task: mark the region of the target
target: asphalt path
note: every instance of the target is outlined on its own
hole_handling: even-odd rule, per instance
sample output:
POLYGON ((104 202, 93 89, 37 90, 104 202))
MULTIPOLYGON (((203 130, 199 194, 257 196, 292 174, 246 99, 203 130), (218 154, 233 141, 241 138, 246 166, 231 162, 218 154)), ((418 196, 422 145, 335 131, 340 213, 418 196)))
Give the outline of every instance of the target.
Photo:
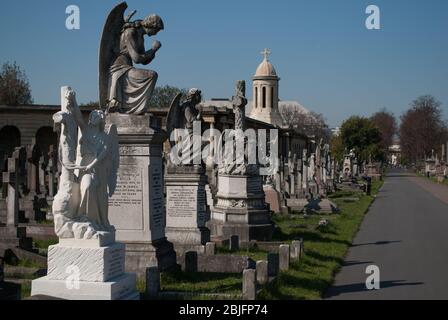
POLYGON ((448 186, 437 184, 431 181, 400 170, 393 170, 387 175, 384 185, 366 216, 354 241, 347 254, 343 267, 336 277, 334 285, 326 292, 324 298, 328 299, 359 300, 434 299, 448 299, 448 186), (366 281, 370 274, 366 274, 366 268, 371 265, 378 266, 380 290, 367 290, 366 281))

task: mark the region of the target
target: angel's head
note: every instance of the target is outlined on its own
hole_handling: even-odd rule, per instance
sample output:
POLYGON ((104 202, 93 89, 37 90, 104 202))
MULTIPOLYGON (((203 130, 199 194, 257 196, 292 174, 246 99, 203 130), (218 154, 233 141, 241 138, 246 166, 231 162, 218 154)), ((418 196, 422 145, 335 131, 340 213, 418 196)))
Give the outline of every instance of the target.
POLYGON ((164 30, 164 24, 162 18, 157 15, 149 15, 141 21, 141 25, 147 35, 152 36, 156 35, 159 31, 164 30))
POLYGON ((95 110, 90 113, 88 124, 91 126, 97 127, 100 131, 104 131, 105 123, 105 114, 103 111, 99 110, 95 110))
POLYGON ((201 102, 202 100, 202 91, 196 88, 193 88, 189 90, 186 97, 186 100, 191 102, 195 105, 201 102))

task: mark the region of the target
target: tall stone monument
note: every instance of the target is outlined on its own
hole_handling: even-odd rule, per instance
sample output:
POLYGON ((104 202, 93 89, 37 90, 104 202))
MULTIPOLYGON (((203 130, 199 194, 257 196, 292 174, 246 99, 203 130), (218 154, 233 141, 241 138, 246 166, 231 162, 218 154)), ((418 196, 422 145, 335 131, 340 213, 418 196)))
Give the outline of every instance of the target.
MULTIPOLYGON (((269 211, 265 202, 265 195, 263 191, 262 178, 259 173, 259 169, 257 163, 250 163, 245 156, 242 162, 234 157, 229 160, 228 155, 238 153, 224 149, 225 157, 218 166, 218 188, 216 204, 213 208, 209 225, 213 238, 229 239, 233 235, 238 235, 241 241, 260 240, 271 240, 273 228, 269 211)), ((235 151, 237 147, 254 148, 254 142, 250 143, 244 138, 245 122, 244 109, 247 103, 245 96, 245 81, 238 81, 236 93, 232 100, 235 117, 235 129, 222 134, 218 147, 222 148, 224 140, 231 139, 230 147, 235 151)), ((222 149, 219 154, 223 155, 222 149)))
POLYGON ((205 173, 205 167, 200 156, 202 148, 200 125, 195 133, 193 127, 200 123, 201 117, 198 107, 202 99, 200 90, 194 88, 189 90, 185 102, 179 104, 180 94, 173 100, 167 120, 167 129, 171 144, 171 153, 165 178, 167 197, 167 216, 166 233, 168 240, 174 244, 177 255, 181 256, 188 251, 205 252, 205 244, 210 241, 210 232, 206 225, 208 211, 206 191, 207 177, 205 173))
POLYGON ((165 132, 152 122, 148 109, 153 90, 158 77, 155 71, 135 68, 134 64, 149 64, 161 46, 160 42, 154 41, 151 49, 145 50, 144 41, 145 36, 153 36, 164 28, 162 18, 152 14, 141 20, 130 21, 135 11, 124 17, 128 5, 124 2, 113 8, 106 21, 101 41, 99 63, 99 89, 101 106, 107 106, 108 113, 106 123, 115 125, 118 131, 120 166, 117 176, 117 189, 109 202, 110 220, 115 225, 117 239, 126 244, 126 270, 136 272, 143 277, 147 267, 156 266, 163 270, 173 267, 176 263, 176 257, 172 244, 167 241, 165 234, 166 221, 163 188, 163 175, 162 146, 166 138, 165 132))
POLYGON ((32 295, 42 295, 71 300, 102 300, 139 299, 139 294, 136 289, 136 275, 124 273, 125 259, 125 244, 115 242, 115 228, 108 221, 108 199, 114 194, 117 184, 117 172, 119 164, 117 128, 113 125, 106 125, 104 112, 100 110, 92 110, 87 123, 83 118, 75 99, 75 94, 68 86, 61 89, 61 111, 53 116, 54 122, 60 129, 59 146, 62 168, 58 192, 55 197, 52 207, 56 234, 59 238, 59 244, 48 247, 48 267, 47 276, 32 281, 32 295))

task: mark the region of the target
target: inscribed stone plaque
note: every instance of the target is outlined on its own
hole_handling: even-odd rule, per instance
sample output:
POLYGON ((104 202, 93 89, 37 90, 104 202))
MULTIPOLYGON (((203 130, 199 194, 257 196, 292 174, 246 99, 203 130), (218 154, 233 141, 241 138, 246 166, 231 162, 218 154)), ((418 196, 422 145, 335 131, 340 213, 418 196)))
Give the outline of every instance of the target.
POLYGON ((117 186, 115 193, 109 200, 109 215, 111 224, 116 226, 117 229, 122 230, 143 230, 143 170, 137 166, 131 165, 122 165, 119 169, 118 173, 117 186))

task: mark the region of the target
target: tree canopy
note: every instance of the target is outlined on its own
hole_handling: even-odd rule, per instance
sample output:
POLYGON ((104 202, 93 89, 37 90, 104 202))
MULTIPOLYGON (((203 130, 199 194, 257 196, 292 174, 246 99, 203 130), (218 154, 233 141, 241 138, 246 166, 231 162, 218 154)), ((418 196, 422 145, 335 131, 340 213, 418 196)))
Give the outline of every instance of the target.
POLYGON ((433 96, 429 95, 419 97, 410 104, 410 109, 401 116, 401 123, 399 131, 400 141, 402 151, 402 155, 405 160, 414 163, 425 158, 431 154, 432 150, 439 151, 442 144, 447 142, 448 134, 447 123, 443 119, 441 105, 433 96))
POLYGON ((371 120, 375 126, 379 129, 381 136, 381 140, 380 144, 383 149, 387 152, 388 148, 393 144, 394 138, 397 132, 397 124, 396 119, 393 113, 389 112, 385 109, 383 109, 378 112, 372 115, 371 120))
POLYGON ((180 93, 184 95, 188 92, 188 90, 179 88, 172 86, 167 85, 160 87, 156 87, 154 90, 153 95, 150 101, 150 109, 153 108, 161 108, 159 109, 169 108, 172 101, 177 94, 180 93))
POLYGON ((21 105, 32 104, 33 102, 31 91, 28 79, 25 73, 15 62, 13 63, 6 62, 3 65, 0 72, 0 104, 7 105, 21 105))
POLYGON ((343 145, 347 152, 352 149, 353 149, 359 161, 368 161, 370 157, 374 160, 384 160, 384 151, 381 146, 381 134, 379 130, 371 120, 367 118, 357 116, 353 116, 344 121, 341 127, 340 138, 343 145))

